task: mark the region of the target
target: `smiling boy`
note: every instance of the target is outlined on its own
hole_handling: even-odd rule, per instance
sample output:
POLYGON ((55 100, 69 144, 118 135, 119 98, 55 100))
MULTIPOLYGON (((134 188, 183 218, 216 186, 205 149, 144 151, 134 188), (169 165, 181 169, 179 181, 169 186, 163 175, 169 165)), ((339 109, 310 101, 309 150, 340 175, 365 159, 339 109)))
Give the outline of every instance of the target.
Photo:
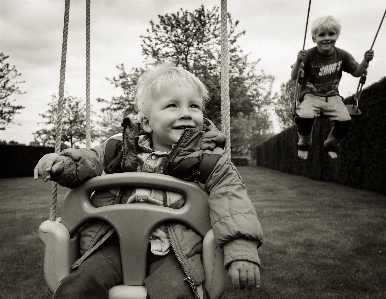
POLYGON ((346 51, 336 47, 335 44, 340 34, 341 26, 337 19, 331 16, 318 18, 314 23, 311 30, 313 43, 316 43, 316 47, 306 50, 302 50, 298 52, 297 59, 292 67, 291 74, 291 78, 296 80, 299 69, 302 63, 304 64, 304 77, 302 78, 300 95, 299 99, 300 103, 297 107, 295 121, 298 128, 299 141, 298 144, 298 155, 300 159, 308 159, 308 152, 312 139, 312 128, 315 116, 319 116, 321 112, 333 122, 333 126, 331 131, 324 143, 324 149, 331 158, 338 158, 336 153, 338 144, 347 134, 352 123, 351 118, 343 102, 343 98, 339 94, 338 89, 343 70, 355 77, 359 77, 367 62, 372 60, 374 56, 374 51, 366 51, 362 62, 358 64, 351 54, 346 51))
MULTIPOLYGON (((67 149, 59 154, 46 154, 38 163, 34 172, 35 179, 41 176, 44 181, 53 180, 63 186, 72 188, 88 179, 105 173, 128 172, 146 172, 167 174, 190 182, 195 182, 210 195, 208 199, 212 226, 216 242, 224 251, 224 264, 235 288, 252 288, 260 286, 260 262, 258 250, 263 241, 263 233, 254 207, 248 196, 246 188, 239 174, 224 149, 225 137, 210 120, 203 118, 203 106, 208 97, 207 89, 201 81, 191 73, 168 62, 146 71, 139 79, 136 90, 138 117, 126 117, 122 123, 123 133, 110 138, 101 145, 91 149, 67 149)), ((150 299, 207 299, 208 295, 203 286, 205 276, 201 260, 202 238, 192 230, 179 223, 167 223, 159 225, 150 236, 148 258, 148 275, 144 282, 150 299)), ((82 257, 72 266, 70 274, 62 280, 54 295, 54 299, 81 299, 85 298, 108 299, 108 289, 122 282, 119 241, 114 229, 105 223, 97 220, 88 223, 82 228, 80 245, 82 257)), ((182 195, 172 191, 147 188, 117 188, 95 191, 90 202, 97 207, 115 204, 127 204, 144 203, 164 206, 176 209, 184 205, 185 200, 182 195)))

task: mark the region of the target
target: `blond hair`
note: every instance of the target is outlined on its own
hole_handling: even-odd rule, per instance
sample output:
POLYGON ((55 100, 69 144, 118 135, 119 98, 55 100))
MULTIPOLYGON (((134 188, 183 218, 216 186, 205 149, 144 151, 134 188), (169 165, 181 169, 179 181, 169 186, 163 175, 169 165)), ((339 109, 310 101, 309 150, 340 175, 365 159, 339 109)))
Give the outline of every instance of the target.
POLYGON ((159 92, 166 86, 169 86, 176 82, 181 83, 190 84, 197 89, 201 96, 204 104, 208 99, 208 91, 204 84, 193 74, 183 68, 174 66, 171 62, 164 62, 144 72, 139 79, 136 88, 136 99, 139 117, 142 118, 148 116, 148 112, 150 105, 150 101, 153 90, 159 92))
POLYGON ((340 22, 332 16, 328 16, 324 17, 321 17, 315 20, 311 28, 312 38, 314 40, 318 32, 319 32, 326 29, 333 30, 337 33, 338 37, 340 35, 341 27, 340 22))

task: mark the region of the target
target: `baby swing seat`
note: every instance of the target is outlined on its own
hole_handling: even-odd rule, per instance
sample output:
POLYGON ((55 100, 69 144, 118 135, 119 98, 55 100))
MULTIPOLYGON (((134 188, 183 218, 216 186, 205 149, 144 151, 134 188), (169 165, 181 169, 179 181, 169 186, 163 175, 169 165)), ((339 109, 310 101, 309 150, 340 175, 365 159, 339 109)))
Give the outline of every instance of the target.
POLYGON ((227 272, 224 267, 222 249, 216 245, 211 227, 207 193, 195 184, 180 180, 167 175, 148 173, 122 173, 118 174, 111 174, 93 178, 71 190, 66 194, 62 208, 61 218, 54 221, 47 220, 39 226, 39 236, 45 246, 44 267, 45 280, 50 290, 54 292, 60 282, 70 271, 70 267, 79 257, 79 243, 78 230, 87 222, 93 219, 104 220, 113 226, 119 237, 120 243, 123 278, 123 285, 115 286, 109 290, 109 299, 146 299, 147 292, 143 285, 146 275, 146 260, 150 234, 161 223, 170 221, 182 223, 191 228, 203 238, 203 253, 202 258, 204 266, 206 279, 204 285, 212 299, 220 298, 224 292, 227 284, 227 272), (88 201, 93 191, 124 186, 165 189, 181 193, 186 199, 185 205, 180 209, 176 209, 139 203, 113 205, 96 208, 88 201))

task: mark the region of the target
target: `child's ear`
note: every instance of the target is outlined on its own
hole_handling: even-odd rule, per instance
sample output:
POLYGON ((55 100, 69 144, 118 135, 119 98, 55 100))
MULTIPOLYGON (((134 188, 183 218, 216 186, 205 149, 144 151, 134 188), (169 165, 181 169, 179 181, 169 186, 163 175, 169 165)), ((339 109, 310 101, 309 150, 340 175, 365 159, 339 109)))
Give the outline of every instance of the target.
POLYGON ((315 37, 316 36, 312 35, 312 39, 315 44, 315 37))
POLYGON ((150 121, 147 117, 143 117, 142 120, 142 126, 145 131, 145 132, 150 133, 152 132, 152 129, 150 125, 150 121))

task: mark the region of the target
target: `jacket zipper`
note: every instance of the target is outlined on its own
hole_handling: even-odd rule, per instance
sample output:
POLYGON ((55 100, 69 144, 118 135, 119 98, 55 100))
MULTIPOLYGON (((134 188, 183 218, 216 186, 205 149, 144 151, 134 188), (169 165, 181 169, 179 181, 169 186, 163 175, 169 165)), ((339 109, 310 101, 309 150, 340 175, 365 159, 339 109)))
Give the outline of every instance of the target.
MULTIPOLYGON (((175 250, 174 239, 171 238, 170 233, 171 225, 167 225, 167 235, 170 241, 171 246, 174 253, 181 266, 184 273, 186 277, 184 281, 188 282, 192 289, 196 299, 200 299, 199 292, 198 294, 197 287, 194 281, 188 274, 184 264, 180 256, 180 253, 175 250)), ((190 131, 189 129, 185 129, 177 143, 174 146, 168 157, 165 161, 166 162, 162 168, 163 168, 163 173, 166 174, 169 163, 176 155, 178 149, 185 139, 185 137, 188 133, 190 131)), ((164 207, 167 207, 166 199, 166 191, 165 194, 165 198, 163 203, 164 207)))
POLYGON ((170 226, 172 225, 168 225, 167 229, 167 233, 168 237, 171 242, 170 243, 174 253, 181 266, 186 277, 183 281, 187 281, 191 287, 194 293, 196 299, 200 299, 199 292, 198 294, 197 287, 194 281, 188 274, 180 256, 179 252, 178 252, 175 250, 174 241, 175 240, 170 237, 170 226))

